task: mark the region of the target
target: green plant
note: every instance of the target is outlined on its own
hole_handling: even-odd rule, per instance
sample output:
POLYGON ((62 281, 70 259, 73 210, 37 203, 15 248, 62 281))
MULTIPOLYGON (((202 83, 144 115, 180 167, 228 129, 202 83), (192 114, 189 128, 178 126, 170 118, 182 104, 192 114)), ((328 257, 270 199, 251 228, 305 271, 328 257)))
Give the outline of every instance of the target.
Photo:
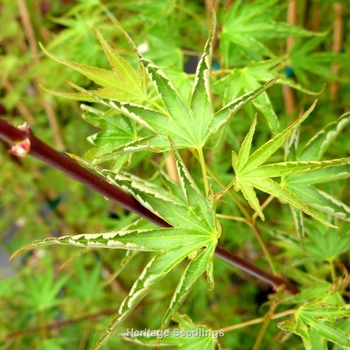
MULTIPOLYGON (((277 82, 305 93, 312 93, 289 78, 273 79, 281 68, 293 63, 297 49, 304 49, 300 43, 288 57, 276 55, 259 34, 243 25, 262 12, 260 24, 269 37, 312 36, 312 32, 274 20, 284 8, 273 0, 266 2, 234 2, 222 19, 219 58, 222 69, 212 72, 212 44, 218 33, 214 22, 194 77, 186 76, 182 81, 179 74, 167 68, 172 79, 156 64, 142 54, 126 32, 119 28, 138 58, 138 66, 133 66, 114 50, 97 28, 96 34, 112 69, 105 70, 58 58, 43 47, 44 52, 55 60, 83 74, 101 88, 69 84, 79 92, 73 93, 51 92, 58 96, 84 101, 82 107, 84 120, 103 130, 89 138, 95 147, 85 154, 85 159, 69 154, 80 165, 50 149, 27 128, 17 129, 0 120, 0 137, 12 145, 12 153, 16 155, 31 154, 57 168, 153 223, 132 216, 104 233, 84 233, 48 238, 25 245, 14 254, 52 244, 127 250, 109 281, 126 270, 131 271, 135 260, 140 259, 143 269, 139 265, 131 287, 106 332, 93 348, 121 341, 112 337, 120 327, 119 336, 128 341, 150 346, 167 345, 179 348, 202 347, 213 348, 223 346, 231 348, 240 344, 239 335, 228 337, 230 331, 261 323, 262 327, 247 348, 263 346, 277 329, 270 326, 271 320, 282 319, 279 329, 300 335, 305 349, 328 349, 331 342, 335 349, 350 347, 349 325, 347 297, 348 274, 344 265, 339 265, 342 276, 338 276, 337 264, 342 261, 347 264, 345 253, 349 247, 348 223, 350 210, 345 189, 349 175, 350 162, 344 147, 331 151, 331 160, 322 160, 323 154, 342 137, 341 131, 350 121, 348 113, 321 123, 315 120, 306 124, 312 116, 323 111, 330 102, 320 95, 320 108, 314 113, 315 102, 293 122, 276 116, 283 113, 277 102, 275 112, 273 99, 278 100, 277 82), (234 298, 233 309, 239 314, 239 299, 225 293, 233 281, 225 278, 226 268, 214 261, 214 251, 221 257, 276 287, 268 302, 266 315, 243 322, 233 316, 226 315, 230 297, 234 298), (155 332, 138 332, 133 322, 122 328, 128 317, 136 313, 146 295, 157 291, 161 282, 168 283, 165 294, 155 294, 154 299, 161 304, 162 314, 155 312, 157 324, 147 318, 143 325, 155 332), (254 238, 259 243, 253 250, 252 255, 261 250, 264 259, 256 259, 262 269, 270 269, 273 275, 266 273, 217 246, 223 245, 230 250, 241 249, 254 238), (207 288, 214 289, 214 272, 216 268, 222 273, 217 274, 224 299, 218 312, 209 308, 207 288), (209 309, 214 314, 198 318, 191 303, 191 290, 201 304, 201 310, 209 309), (282 273, 299 284, 298 288, 279 277, 282 273), (264 114, 265 120, 255 116, 253 106, 264 114), (240 33, 233 19, 241 19, 240 33), (204 287, 201 278, 205 272, 208 283, 204 287), (183 307, 189 316, 177 314, 183 307), (202 334, 192 337, 187 335, 193 331, 202 334), (165 295, 168 305, 161 302, 165 295), (100 175, 96 176, 81 165, 100 175), (271 246, 278 248, 273 254, 271 246), (187 88, 192 80, 192 89, 187 88), (225 317, 225 326, 220 322, 225 317), (210 327, 198 325, 208 323, 210 327)), ((86 275, 77 262, 81 284, 86 283, 86 275)), ((176 7, 158 7, 169 16, 176 7)), ((250 287, 246 285, 241 297, 249 297, 250 287)), ((148 29, 151 38, 159 23, 148 29)), ((296 337, 292 338, 293 347, 301 347, 296 337)), ((85 299, 76 288, 74 293, 80 300, 85 299)), ((326 38, 319 34, 313 45, 326 38)), ((96 262, 94 283, 96 286, 98 266, 96 262)), ((295 72, 300 75, 303 68, 299 65, 295 72)), ((330 74, 320 74, 324 78, 335 78, 330 74)), ((97 301, 101 294, 91 297, 97 301)), ((104 253, 96 253, 103 260, 104 253)))

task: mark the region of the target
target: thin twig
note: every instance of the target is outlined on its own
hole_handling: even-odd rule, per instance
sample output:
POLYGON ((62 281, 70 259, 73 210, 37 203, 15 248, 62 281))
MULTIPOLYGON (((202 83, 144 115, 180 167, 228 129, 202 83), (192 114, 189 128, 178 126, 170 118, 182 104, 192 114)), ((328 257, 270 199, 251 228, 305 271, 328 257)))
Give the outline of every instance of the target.
MULTIPOLYGON (((217 330, 226 332, 235 330, 260 323, 261 323, 265 321, 265 316, 263 317, 258 318, 248 321, 238 324, 219 329, 217 330)), ((293 309, 289 310, 287 310, 271 316, 270 319, 273 320, 277 319, 294 314, 295 314, 295 310, 293 309)))

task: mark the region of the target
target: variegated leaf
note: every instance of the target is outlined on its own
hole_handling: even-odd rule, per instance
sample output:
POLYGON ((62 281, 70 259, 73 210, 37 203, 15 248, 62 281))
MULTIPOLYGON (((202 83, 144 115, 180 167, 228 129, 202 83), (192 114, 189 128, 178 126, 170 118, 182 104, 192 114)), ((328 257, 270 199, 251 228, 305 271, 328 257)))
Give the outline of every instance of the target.
POLYGON ((250 153, 252 141, 254 134, 257 121, 256 115, 251 125, 250 129, 242 143, 237 159, 236 164, 232 164, 236 174, 239 174, 245 166, 248 160, 250 153))
POLYGON ((336 198, 332 196, 325 192, 308 185, 300 185, 296 186, 287 186, 292 191, 306 203, 310 206, 322 211, 330 215, 338 218, 345 221, 350 221, 350 207, 336 198))
POLYGON ((305 230, 304 219, 302 213, 302 211, 291 205, 290 206, 296 230, 298 236, 303 250, 305 250, 304 248, 304 244, 305 230))
POLYGON ((300 153, 297 160, 320 160, 322 156, 326 150, 343 129, 350 121, 350 113, 345 113, 336 121, 329 124, 312 138, 310 140, 305 146, 300 153))
POLYGON ((277 198, 281 199, 287 202, 296 208, 301 210, 312 217, 330 227, 336 227, 321 217, 318 213, 313 210, 299 197, 294 193, 287 188, 282 186, 278 183, 274 181, 270 178, 263 178, 255 180, 251 178, 244 180, 253 186, 264 192, 268 193, 273 196, 277 198))
POLYGON ((282 145, 295 129, 299 127, 301 124, 309 115, 313 110, 315 106, 317 101, 315 101, 309 109, 299 118, 290 126, 267 142, 253 153, 249 158, 245 167, 240 174, 247 173, 251 170, 256 168, 266 161, 269 157, 275 153, 282 145))
POLYGON ((255 90, 245 94, 235 99, 227 104, 215 113, 209 125, 210 134, 214 134, 230 120, 230 118, 244 106, 253 100, 258 96, 264 92, 275 83, 279 79, 276 77, 255 90))
POLYGON ((252 185, 252 184, 243 180, 236 181, 235 188, 239 188, 242 192, 244 197, 248 202, 250 205, 256 212, 260 217, 263 220, 265 220, 265 217, 260 206, 259 201, 252 185), (239 186, 237 186, 238 184, 239 182, 239 186))
POLYGON ((332 160, 318 161, 306 161, 284 162, 272 164, 264 165, 250 171, 245 177, 259 178, 270 177, 277 177, 290 175, 291 176, 298 174, 302 174, 335 167, 341 165, 350 164, 350 157, 348 158, 336 159, 332 160))
MULTIPOLYGON (((107 49, 105 40, 103 45, 106 55, 108 52, 109 59, 116 65, 118 60, 118 65, 119 69, 117 70, 115 66, 113 71, 101 69, 102 68, 92 67, 62 59, 56 57, 50 53, 40 44, 41 49, 43 50, 45 54, 54 60, 75 70, 93 81, 107 90, 105 94, 101 93, 101 97, 105 96, 106 97, 116 99, 122 99, 125 101, 133 101, 144 100, 146 96, 146 93, 142 85, 141 81, 136 74, 129 73, 134 69, 121 57, 114 54, 113 58, 111 57, 112 51, 107 49), (125 72, 129 72, 126 76, 125 72)), ((104 40, 101 35, 100 39, 104 40)))
POLYGON ((130 334, 119 334, 119 336, 128 341, 144 347, 166 347, 170 346, 174 349, 191 350, 189 349, 213 350, 217 349, 217 340, 218 336, 223 336, 224 332, 219 333, 218 331, 209 329, 208 327, 201 325, 194 324, 190 318, 186 315, 174 314, 173 321, 177 323, 176 328, 166 329, 168 330, 160 329, 156 331, 154 336, 143 335, 136 337, 130 336, 130 334), (192 334, 192 331, 200 332, 201 336, 186 336, 186 333, 192 334), (185 333, 179 333, 180 330, 185 333))
POLYGON ((179 263, 187 256, 191 250, 191 247, 185 247, 187 246, 181 248, 172 250, 162 254, 157 254, 146 266, 137 280, 136 280, 131 289, 128 296, 124 299, 120 307, 117 315, 111 321, 104 336, 100 338, 96 345, 91 349, 94 350, 100 349, 102 345, 106 343, 111 335, 124 320, 128 317, 141 301, 155 286, 159 282, 179 263))
POLYGON ((296 310, 295 314, 285 321, 279 324, 280 328, 294 333, 302 337, 306 349, 327 349, 326 342, 327 341, 337 344, 342 348, 346 349, 350 347, 350 336, 349 332, 339 329, 330 323, 333 322, 344 317, 348 317, 349 311, 347 307, 343 305, 327 305, 327 300, 321 299, 303 305, 296 310))
POLYGON ((154 127, 161 136, 171 137, 178 148, 183 146, 179 139, 186 139, 186 147, 191 147, 198 150, 203 147, 209 137, 216 133, 229 119, 232 115, 245 105, 261 94, 275 82, 278 78, 273 79, 263 86, 258 88, 231 102, 225 106, 219 111, 213 115, 211 104, 210 83, 212 39, 214 35, 216 23, 214 19, 209 38, 206 43, 203 54, 198 65, 194 82, 189 107, 187 105, 172 82, 160 68, 137 52, 136 46, 125 32, 124 33, 138 55, 140 61, 143 65, 148 73, 150 78, 154 83, 170 119, 166 120, 167 126, 165 131, 164 118, 159 125, 163 131, 154 127))
MULTIPOLYGON (((300 174, 296 174, 292 176, 287 176, 285 179, 285 183, 297 185, 298 184, 302 185, 307 184, 314 184, 327 182, 334 181, 341 179, 345 179, 350 177, 350 164, 342 164, 329 168, 317 170, 313 172, 309 173, 300 174)), ((347 157, 343 159, 348 159, 347 157)))
MULTIPOLYGON (((162 327, 166 328, 174 314, 175 314, 186 298, 194 286, 199 276, 203 274, 208 268, 208 263, 209 265, 209 269, 212 269, 212 264, 209 262, 212 261, 215 249, 213 244, 203 251, 198 253, 198 256, 191 260, 186 269, 175 291, 168 310, 165 315, 162 321, 162 327)), ((212 280, 208 280, 211 286, 211 290, 214 286, 212 280)), ((211 271, 208 271, 206 275, 211 276, 211 271)))
MULTIPOLYGON (((54 237, 31 243, 16 252, 14 256, 26 250, 36 247, 54 244, 72 245, 80 247, 93 248, 122 249, 129 251, 147 251, 155 254, 135 282, 129 294, 124 300, 117 315, 111 322, 105 334, 99 341, 93 349, 99 349, 107 340, 120 323, 126 319, 145 296, 154 288, 157 283, 182 261, 189 257, 190 264, 181 279, 166 316, 163 322, 168 322, 170 318, 176 311, 189 293, 192 286, 206 270, 210 287, 213 286, 212 274, 213 266, 213 258, 219 234, 216 223, 212 200, 208 200, 203 196, 183 163, 177 150, 173 149, 180 182, 180 190, 176 191, 176 195, 165 190, 157 185, 128 174, 120 174, 116 175, 95 165, 89 165, 102 175, 108 174, 107 179, 131 194, 144 206, 170 223, 173 227, 165 228, 154 227, 147 229, 129 227, 118 232, 90 234, 82 234, 74 236, 54 237)), ((175 144, 170 142, 172 148, 175 144)))
MULTIPOLYGON (((232 155, 232 164, 236 177, 223 191, 219 192, 220 195, 233 185, 236 191, 242 191, 244 197, 260 217, 264 221, 264 216, 254 189, 256 188, 273 196, 289 203, 293 208, 293 213, 299 237, 302 238, 304 234, 303 220, 298 210, 302 211, 328 226, 334 227, 315 211, 312 207, 347 221, 350 214, 346 205, 323 193, 314 190, 314 200, 309 196, 302 195, 304 187, 310 192, 311 188, 307 186, 314 182, 330 181, 329 175, 333 173, 335 178, 349 177, 350 158, 346 158, 321 161, 293 161, 261 165, 286 141, 289 136, 293 134, 294 160, 296 155, 297 139, 297 129, 315 107, 315 102, 307 112, 290 126, 267 142, 249 156, 256 124, 255 118, 249 131, 243 141, 238 156, 233 150, 232 155), (281 183, 273 181, 273 177, 282 177, 281 183), (308 181, 303 182, 307 177, 308 181)), ((332 135, 331 129, 328 135, 332 135)))

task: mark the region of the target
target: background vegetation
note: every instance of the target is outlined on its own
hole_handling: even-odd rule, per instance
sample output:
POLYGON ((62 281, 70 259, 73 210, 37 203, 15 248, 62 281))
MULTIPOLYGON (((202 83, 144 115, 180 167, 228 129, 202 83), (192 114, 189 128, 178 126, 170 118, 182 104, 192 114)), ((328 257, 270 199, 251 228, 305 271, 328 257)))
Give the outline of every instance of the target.
MULTIPOLYGON (((139 96, 134 87, 125 85, 128 99, 146 105, 160 102, 154 89, 142 89, 142 71, 132 47, 116 24, 120 25, 130 36, 144 56, 163 69, 172 80, 182 96, 190 96, 196 66, 209 34, 213 5, 216 10, 218 23, 214 38, 211 88, 215 112, 239 95, 252 91, 279 74, 280 80, 268 90, 268 97, 258 98, 235 115, 215 139, 211 139, 206 149, 206 162, 220 181, 214 183, 214 193, 222 190, 233 178, 231 150, 238 151, 257 111, 258 123, 252 146, 255 150, 288 126, 318 98, 317 108, 302 125, 300 133, 300 149, 320 130, 348 111, 350 98, 349 79, 350 24, 347 1, 296 0, 292 1, 224 1, 214 4, 209 1, 155 1, 151 0, 87 1, 3 0, 0 5, 1 49, 0 66, 1 90, 0 115, 16 126, 28 121, 35 134, 58 150, 76 154, 115 171, 122 168, 138 176, 158 182, 156 163, 171 175, 163 153, 137 152, 131 160, 128 154, 117 155, 112 152, 118 142, 115 130, 107 123, 97 122, 87 108, 101 108, 95 103, 87 100, 83 119, 79 101, 55 96, 44 90, 75 93, 67 84, 68 80, 86 89, 96 89, 96 84, 68 66, 60 64, 43 53, 38 44, 42 43, 51 55, 69 61, 110 70, 110 64, 102 49, 96 27, 107 42, 140 74, 139 96)), ((348 179, 321 184, 317 187, 345 203, 343 220, 321 213, 322 218, 339 226, 338 231, 308 217, 305 221, 306 234, 302 242, 289 208, 283 200, 271 199, 267 193, 258 192, 260 203, 266 202, 265 221, 260 221, 240 194, 234 199, 226 195, 218 203, 222 233, 219 244, 266 270, 289 277, 301 286, 302 294, 294 296, 278 292, 215 257, 215 290, 209 291, 205 277, 199 279, 180 310, 195 323, 215 329, 226 329, 226 336, 219 339, 221 347, 231 349, 307 349, 307 342, 296 335, 320 338, 319 349, 348 348, 350 325, 348 314, 349 291, 347 285, 350 241, 348 204, 349 200, 348 179), (297 323, 273 316, 301 306, 305 308, 297 323), (254 225, 245 224, 240 205, 248 212, 254 225)), ((1 268, 0 305, 3 323, 0 332, 1 349, 88 349, 94 345, 151 257, 151 253, 139 254, 131 260, 117 279, 108 280, 123 260, 124 252, 117 250, 88 250, 54 246, 37 249, 9 262, 5 259, 1 268)), ((0 224, 2 256, 7 257, 28 242, 46 237, 119 230, 135 221, 137 217, 30 157, 23 159, 8 156, 5 144, 0 153, 0 224)), ((127 329, 158 329, 186 262, 182 262, 148 295, 118 330, 121 334, 127 329)), ((349 157, 349 129, 345 127, 348 120, 346 115, 333 133, 338 137, 326 149, 322 160, 349 157)), ((190 151, 184 149, 180 154, 194 179, 201 179, 201 169, 190 151)), ((104 349, 126 348, 137 349, 142 346, 113 336, 104 349)), ((282 149, 270 158, 273 163, 282 162, 285 156, 282 149)))

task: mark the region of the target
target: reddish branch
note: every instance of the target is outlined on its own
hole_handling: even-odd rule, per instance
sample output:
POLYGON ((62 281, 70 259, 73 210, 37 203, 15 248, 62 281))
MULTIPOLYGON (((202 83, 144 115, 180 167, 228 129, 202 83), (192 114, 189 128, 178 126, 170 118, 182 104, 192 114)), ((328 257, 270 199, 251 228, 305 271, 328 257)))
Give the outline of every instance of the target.
MULTIPOLYGON (((3 119, 0 119, 0 138, 11 146, 10 153, 17 156, 24 156, 28 154, 63 172, 67 175, 122 206, 128 210, 162 227, 170 227, 171 225, 144 207, 131 196, 112 185, 102 178, 86 169, 65 155, 58 152, 36 137, 26 124, 17 128, 13 126, 3 119)), ((227 262, 245 272, 273 286, 280 286, 284 285, 285 289, 292 293, 298 293, 298 288, 278 277, 268 273, 219 246, 216 249, 216 255, 227 262)))

